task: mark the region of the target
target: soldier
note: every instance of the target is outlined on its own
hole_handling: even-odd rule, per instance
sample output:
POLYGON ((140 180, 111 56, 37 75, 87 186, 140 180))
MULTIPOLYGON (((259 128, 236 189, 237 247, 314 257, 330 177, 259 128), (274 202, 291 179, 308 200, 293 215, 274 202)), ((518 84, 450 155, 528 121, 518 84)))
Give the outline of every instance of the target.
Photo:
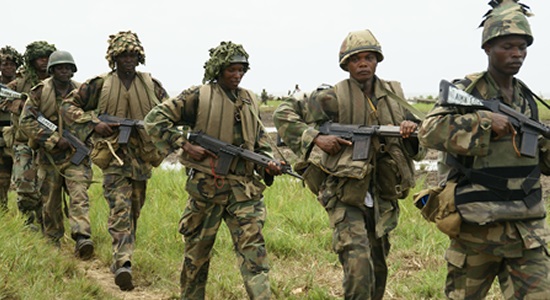
MULTIPOLYGON (((35 153, 29 146, 27 137, 19 127, 19 119, 25 100, 20 99, 12 102, 9 108, 12 114, 11 119, 15 137, 13 149, 14 155, 13 174, 17 195, 17 201, 19 210, 24 214, 28 216, 26 223, 32 227, 35 218, 40 225, 42 222, 42 205, 39 192, 39 183, 37 180, 37 170, 34 157, 35 153)), ((26 50, 24 56, 25 61, 24 68, 21 72, 21 76, 8 84, 8 88, 21 93, 29 93, 32 87, 33 87, 49 76, 47 69, 48 59, 51 53, 56 50, 55 46, 44 41, 35 41, 26 46, 26 50)))
POLYGON ((261 97, 261 103, 265 105, 267 104, 268 96, 267 91, 266 93, 265 87, 263 90, 262 88, 261 97))
POLYGON ((403 107, 406 101, 399 82, 382 80, 375 74, 378 63, 384 59, 380 44, 368 29, 349 33, 342 44, 339 54, 340 67, 349 73, 349 77, 333 86, 323 86, 302 101, 290 97, 274 111, 274 121, 281 139, 298 155, 301 162, 296 165, 296 170, 303 173, 305 183, 316 195, 328 214, 333 232, 333 249, 338 255, 344 271, 343 288, 346 299, 382 299, 386 285, 387 271, 386 259, 390 248, 388 233, 397 226, 399 208, 397 199, 406 197, 410 187, 414 185, 412 158, 421 159, 426 152, 419 149, 417 139, 409 137, 418 124, 405 118, 414 119, 403 107), (384 138, 373 136, 368 158, 364 160, 352 160, 352 143, 336 136, 319 134, 318 126, 327 121, 345 124, 368 125, 398 125, 403 138, 384 138))
POLYGON ((111 269, 115 277, 114 282, 124 291, 133 290, 131 263, 136 235, 137 221, 145 201, 147 181, 151 176, 152 167, 159 165, 162 159, 143 128, 134 128, 127 144, 117 144, 119 132, 116 128, 118 124, 111 124, 100 121, 97 115, 105 113, 116 117, 142 120, 149 111, 168 96, 160 82, 147 73, 136 71, 137 65, 145 63, 145 52, 137 34, 130 31, 122 31, 109 37, 106 58, 112 71, 86 81, 62 103, 61 111, 66 124, 72 128, 82 137, 90 136, 93 146, 92 159, 103 171, 103 181, 104 195, 109 205, 110 211, 108 226, 112 239, 113 260, 111 269))
MULTIPOLYGON (((11 126, 11 117, 9 112, 1 110, 0 113, 0 209, 7 209, 8 199, 8 193, 11 183, 11 177, 13 165, 13 153, 12 149, 13 145, 13 129, 11 126)), ((16 50, 9 46, 0 49, 0 83, 6 84, 14 80, 16 76, 16 69, 23 64, 23 56, 16 50)))
MULTIPOLYGON (((419 137, 421 144, 444 152, 446 157, 445 164, 451 169, 444 189, 451 188, 451 197, 443 198, 458 210, 462 223, 458 223, 457 234, 452 235, 445 257, 448 271, 445 292, 448 299, 483 299, 497 276, 505 299, 549 299, 550 283, 550 262, 547 244, 550 240, 550 232, 546 223, 544 202, 541 198, 540 173, 550 174, 550 145, 547 139, 541 139, 535 157, 518 156, 515 150, 516 135, 520 131, 514 128, 506 116, 489 111, 450 107, 435 106, 420 126, 419 137)), ((520 70, 527 53, 527 48, 534 40, 526 15, 530 14, 527 7, 511 0, 489 2, 493 9, 485 15, 481 46, 488 58, 488 66, 486 71, 469 75, 455 83, 458 87, 478 98, 501 102, 533 119, 538 119, 535 96, 524 83, 515 77, 520 70)))
POLYGON ((59 115, 59 107, 63 99, 74 89, 78 88, 81 84, 71 79, 77 68, 72 55, 68 52, 59 50, 52 53, 49 58, 47 70, 51 77, 44 80, 32 89, 28 100, 25 105, 21 116, 20 127, 29 138, 29 144, 37 150, 38 178, 42 182, 40 191, 43 205, 43 226, 45 236, 58 245, 64 234, 64 229, 62 205, 62 196, 63 190, 69 195, 70 199, 68 208, 71 237, 76 241, 75 254, 83 260, 91 258, 94 248, 91 236, 90 222, 88 214, 89 208, 89 201, 87 190, 92 179, 92 173, 89 158, 76 165, 69 161, 74 151, 67 139, 63 137, 63 123, 59 115), (40 123, 38 116, 46 118, 58 127, 58 131, 53 131, 44 124, 40 123))
POLYGON ((12 81, 16 78, 16 71, 23 63, 23 58, 21 54, 15 49, 9 46, 5 46, 4 48, 0 49, 0 83, 7 84, 12 81))
POLYGON ((269 299, 271 294, 268 273, 267 254, 262 229, 265 221, 266 211, 262 193, 266 186, 259 181, 263 178, 267 185, 271 185, 274 175, 282 174, 280 168, 271 163, 267 168, 261 168, 240 159, 233 164, 229 174, 225 176, 212 173, 211 163, 216 164, 216 156, 200 146, 191 144, 175 126, 181 125, 188 126, 194 131, 202 131, 215 138, 234 145, 241 145, 246 149, 271 156, 271 149, 266 140, 266 136, 258 116, 258 101, 252 91, 239 87, 240 81, 249 68, 248 55, 241 45, 230 42, 222 42, 219 46, 210 50, 210 58, 205 64, 204 85, 185 90, 179 96, 156 107, 147 115, 145 125, 156 145, 163 153, 183 148, 182 162, 188 169, 189 176, 186 187, 189 197, 186 208, 180 221, 179 231, 185 238, 185 252, 180 281, 182 299, 204 299, 211 253, 220 224, 224 220, 230 231, 241 264, 240 268, 248 295, 252 299, 269 299))

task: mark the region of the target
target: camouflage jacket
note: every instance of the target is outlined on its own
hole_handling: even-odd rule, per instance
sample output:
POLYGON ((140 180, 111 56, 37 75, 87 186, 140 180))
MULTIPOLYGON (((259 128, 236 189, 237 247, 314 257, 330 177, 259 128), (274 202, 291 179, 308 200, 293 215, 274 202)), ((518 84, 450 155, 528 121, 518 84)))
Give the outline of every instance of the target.
MULTIPOLYGON (((345 124, 347 120, 339 120, 346 114, 359 114, 359 117, 345 118, 352 120, 361 120, 352 124, 367 125, 375 125, 388 122, 398 125, 405 119, 413 119, 412 115, 388 97, 389 89, 396 89, 391 85, 398 85, 375 77, 374 98, 363 97, 361 105, 364 111, 355 107, 347 107, 341 104, 351 99, 339 99, 335 88, 326 86, 312 93, 310 97, 303 100, 289 99, 280 105, 274 113, 274 121, 278 131, 284 141, 302 161, 297 164, 296 170, 302 162, 315 159, 319 152, 321 157, 327 156, 324 152, 315 150, 314 140, 319 134, 318 126, 326 121, 341 122, 345 124), (346 109, 346 113, 342 112, 341 109, 346 109)), ((338 163, 343 170, 347 169, 347 176, 345 172, 333 173, 334 176, 359 179, 367 182, 363 186, 367 188, 370 193, 374 191, 371 187, 372 173, 375 167, 376 160, 369 156, 369 160, 361 163, 371 165, 365 169, 356 162, 352 162, 350 155, 346 156, 340 155, 338 163), (358 165, 355 169, 362 174, 359 176, 349 173, 351 169, 345 166, 358 165)), ((398 216, 397 202, 385 201, 380 201, 378 193, 374 192, 375 201, 378 208, 376 230, 379 236, 396 227, 398 216)), ((407 160, 414 159, 420 159, 424 157, 425 151, 416 147, 416 149, 401 147, 407 160)), ((348 79, 339 83, 355 85, 362 89, 361 84, 353 79, 348 79)), ((372 142, 370 153, 377 153, 380 149, 372 142)), ((399 87, 393 92, 404 98, 402 91, 399 87)), ((321 168, 327 171, 324 161, 321 159, 321 168)), ((345 147, 341 152, 350 151, 351 147, 345 147)), ((402 141, 397 141, 398 145, 403 146, 402 141)), ((406 166, 398 166, 402 168, 406 166)))
MULTIPOLYGON (((519 159, 496 157, 490 154, 496 151, 492 147, 509 148, 511 154, 515 155, 512 144, 514 139, 510 136, 504 137, 497 141, 491 140, 491 132, 492 112, 480 110, 470 111, 453 107, 442 107, 436 105, 422 123, 419 132, 419 139, 422 145, 454 155, 472 158, 472 166, 484 165, 485 166, 514 167, 519 159)), ((545 219, 508 222, 496 222, 481 226, 476 224, 462 223, 458 239, 463 243, 479 251, 512 257, 522 256, 522 250, 535 248, 546 244, 550 239, 550 232, 545 219)), ((504 99, 497 85, 487 72, 467 76, 465 82, 472 82, 467 86, 459 84, 457 85, 476 96, 485 99, 504 99)), ((514 79, 514 96, 511 102, 506 104, 530 117, 531 111, 527 102, 520 80, 514 79)), ((539 157, 540 163, 547 166, 550 162, 548 152, 548 141, 542 140, 539 144, 542 153, 539 157)))
MULTIPOLYGON (((171 152, 181 149, 182 145, 187 142, 185 135, 186 130, 194 131, 199 122, 198 118, 202 115, 206 117, 204 113, 199 111, 199 102, 202 101, 200 91, 202 86, 195 86, 184 91, 176 97, 169 100, 154 108, 147 116, 145 120, 145 127, 158 149, 165 153, 171 152)), ((265 187, 259 180, 258 176, 245 172, 245 162, 239 159, 229 172, 232 176, 224 179, 227 184, 220 187, 215 184, 215 179, 210 172, 200 172, 196 169, 193 170, 187 184, 187 190, 194 197, 202 200, 222 203, 227 200, 227 194, 232 193, 238 201, 253 199, 259 199, 265 187)), ((245 124, 245 119, 233 122, 233 138, 216 136, 212 137, 222 140, 226 139, 231 140, 234 145, 242 145, 244 141, 243 132, 246 126, 252 126, 257 129, 254 142, 251 150, 267 156, 272 157, 272 151, 266 134, 261 124, 245 124)), ((216 83, 210 83, 214 89, 218 89, 224 92, 233 104, 246 95, 252 95, 252 99, 245 99, 244 103, 251 101, 244 106, 254 110, 259 118, 257 100, 252 92, 244 89, 238 89, 236 95, 224 90, 216 83)), ((262 167, 256 167, 256 171, 269 185, 274 179, 266 173, 262 167)), ((219 94, 213 93, 210 100, 210 105, 219 105, 222 100, 219 94)), ((181 158, 183 165, 188 165, 188 159, 184 153, 181 158)), ((218 119, 229 117, 233 119, 235 115, 227 116, 218 116, 218 119)), ((247 122, 258 123, 257 119, 253 119, 247 122)))
MULTIPOLYGON (((70 148, 62 152, 58 149, 54 149, 61 136, 61 131, 63 126, 60 122, 59 116, 59 106, 63 100, 61 96, 57 95, 54 85, 53 79, 50 77, 37 85, 31 90, 29 99, 26 101, 25 106, 20 117, 20 128, 29 138, 29 143, 33 148, 38 147, 43 150, 39 152, 41 164, 49 160, 44 159, 42 151, 50 153, 55 161, 63 160, 68 158, 72 152, 70 148), (58 131, 53 131, 40 124, 37 120, 37 113, 40 113, 47 119, 58 126, 58 131)), ((73 90, 79 87, 81 83, 71 80, 71 86, 73 90)))
MULTIPOLYGON (((17 92, 22 93, 29 93, 34 86, 41 82, 39 81, 33 81, 29 75, 24 73, 22 77, 18 77, 7 85, 7 87, 17 92)), ((17 113, 12 113, 11 118, 13 130, 15 134, 15 140, 20 143, 27 143, 28 139, 24 133, 19 127, 19 122, 21 111, 17 113)))
MULTIPOLYGON (((92 78, 82 84, 78 90, 74 90, 61 104, 60 110, 66 126, 78 137, 82 140, 87 140, 94 132, 95 125, 100 122, 98 118, 100 101, 102 96, 102 92, 104 84, 108 76, 115 76, 115 71, 92 78)), ((141 142, 141 138, 133 128, 128 145, 118 145, 116 153, 119 158, 123 161, 122 165, 111 163, 108 168, 103 170, 104 174, 110 173, 114 174, 118 174, 129 177, 135 180, 147 180, 151 175, 152 165, 141 158, 139 145, 132 142, 136 140, 141 142)), ((152 92, 159 102, 168 98, 168 94, 159 82, 153 78, 154 91, 152 92)), ((132 83, 133 89, 137 85, 143 84, 138 78, 140 72, 136 72, 137 74, 132 83)), ((117 117, 125 118, 129 115, 128 111, 120 113, 117 117)))

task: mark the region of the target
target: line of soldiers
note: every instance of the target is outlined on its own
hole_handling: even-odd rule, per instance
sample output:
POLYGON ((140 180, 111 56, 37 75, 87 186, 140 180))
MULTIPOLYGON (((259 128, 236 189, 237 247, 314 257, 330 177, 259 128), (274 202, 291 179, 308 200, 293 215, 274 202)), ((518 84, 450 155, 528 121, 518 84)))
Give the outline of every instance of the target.
MULTIPOLYGON (((232 159, 228 174, 217 174, 215 170, 223 155, 189 141, 185 130, 198 131, 223 142, 273 158, 271 144, 259 116, 259 101, 253 92, 240 86, 241 80, 250 67, 248 54, 241 45, 225 41, 210 50, 202 85, 190 87, 172 99, 151 74, 135 71, 138 65, 145 62, 145 53, 136 33, 126 31, 110 36, 106 58, 112 70, 80 84, 70 80, 77 67, 71 55, 44 42, 37 42, 43 52, 28 50, 24 74, 9 84, 12 89, 28 94, 28 99, 9 102, 4 109, 11 112, 16 136, 14 147, 13 172, 23 174, 20 184, 40 182, 40 199, 37 206, 36 190, 18 188, 18 207, 23 195, 33 199, 35 206, 26 209, 29 224, 41 216, 44 235, 54 242, 63 236, 62 190, 69 195, 68 214, 76 255, 85 260, 93 256, 94 246, 91 236, 87 190, 91 180, 91 161, 102 169, 104 195, 111 210, 108 222, 113 244, 113 262, 111 267, 115 282, 122 290, 133 290, 131 261, 138 218, 145 201, 147 183, 152 171, 169 152, 181 151, 180 160, 186 167, 188 200, 179 224, 179 232, 184 236, 185 250, 180 280, 182 299, 204 299, 213 244, 223 220, 229 228, 249 299, 269 299, 271 295, 266 245, 262 231, 267 216, 262 192, 272 184, 285 162, 272 160, 263 167, 242 159, 232 159), (134 128, 127 143, 120 143, 120 124, 101 121, 101 114, 144 121, 144 128, 134 128), (65 133, 64 128, 93 147, 89 159, 79 164, 71 163, 70 158, 76 151, 65 133), (35 177, 27 174, 33 163, 39 165, 35 177), (40 118, 47 118, 53 125, 45 126, 40 118)), ((333 247, 343 268, 344 299, 383 299, 388 272, 386 260, 390 249, 389 233, 398 225, 400 199, 406 198, 414 184, 413 160, 421 160, 429 147, 445 153, 448 168, 442 188, 454 216, 450 237, 451 243, 445 255, 448 271, 445 293, 449 299, 483 299, 497 276, 506 299, 547 299, 550 288, 550 259, 548 247, 550 236, 541 197, 540 175, 550 173, 550 143, 542 137, 535 157, 514 156, 516 130, 505 116, 487 111, 461 109, 436 105, 424 120, 406 103, 400 82, 383 80, 376 75, 378 64, 384 60, 382 47, 370 30, 349 32, 339 50, 339 65, 350 77, 332 86, 323 86, 303 99, 289 98, 274 111, 275 124, 282 139, 300 159, 295 167, 328 214, 333 233, 333 247), (319 126, 327 122, 363 126, 393 125, 399 127, 400 137, 372 136, 366 159, 355 160, 353 143, 344 137, 322 133, 319 126), (493 208, 507 205, 519 213, 513 219, 502 218, 493 208), (487 212, 492 212, 492 220, 479 218, 487 212)), ((499 101, 536 120, 537 115, 530 89, 516 78, 533 38, 527 19, 529 8, 512 0, 490 1, 492 9, 484 16, 482 46, 488 58, 488 70, 456 81, 457 86, 479 98, 499 101)))

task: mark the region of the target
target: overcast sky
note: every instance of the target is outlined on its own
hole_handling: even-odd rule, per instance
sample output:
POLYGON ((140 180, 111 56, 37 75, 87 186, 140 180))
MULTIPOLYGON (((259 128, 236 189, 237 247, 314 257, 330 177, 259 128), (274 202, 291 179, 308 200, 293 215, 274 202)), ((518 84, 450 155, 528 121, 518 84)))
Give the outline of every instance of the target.
MULTIPOLYGON (((200 84, 203 77, 203 66, 208 57, 208 51, 225 39, 242 44, 249 55, 251 69, 240 84, 258 93, 264 88, 272 94, 284 94, 298 83, 304 91, 310 91, 323 83, 333 84, 349 76, 338 66, 338 51, 343 40, 350 31, 370 29, 381 43, 385 60, 378 65, 377 73, 381 78, 401 81, 407 96, 436 95, 440 79, 455 78, 486 69, 487 59, 480 45, 482 31, 478 26, 489 7, 488 0, 313 0, 309 1, 291 0, 264 1, 260 0, 171 0, 93 0, 18 0, 4 3, 1 16, 3 27, 0 37, 0 46, 11 45, 23 54, 26 45, 33 41, 45 40, 56 45, 57 49, 71 51, 79 68, 74 78, 80 82, 109 70, 105 57, 108 36, 122 30, 131 30, 137 33, 144 46, 146 54, 146 66, 139 66, 137 70, 149 72, 160 81, 172 96, 189 86, 200 84)), ((526 0, 535 16, 529 18, 535 39, 528 51, 527 59, 518 75, 535 93, 550 96, 549 54, 550 50, 550 1, 526 0)))

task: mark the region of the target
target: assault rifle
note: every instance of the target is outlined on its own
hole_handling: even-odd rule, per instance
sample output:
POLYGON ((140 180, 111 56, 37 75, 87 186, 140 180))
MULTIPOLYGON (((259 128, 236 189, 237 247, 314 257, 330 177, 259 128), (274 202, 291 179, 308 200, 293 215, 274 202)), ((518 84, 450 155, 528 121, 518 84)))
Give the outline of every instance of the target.
POLYGON ((22 93, 17 92, 10 89, 5 85, 4 84, 0 84, 0 102, 10 101, 10 102, 17 99, 26 99, 26 95, 22 93))
POLYGON ((194 143, 195 143, 217 155, 219 157, 215 170, 216 174, 225 175, 229 173, 229 169, 234 159, 238 157, 254 163, 267 168, 268 162, 273 162, 281 168, 282 173, 284 173, 300 179, 304 179, 301 176, 293 172, 291 166, 287 164, 281 164, 271 158, 254 152, 219 140, 209 136, 201 132, 196 133, 187 133, 187 140, 194 143))
POLYGON ((457 106, 475 109, 489 110, 495 113, 499 113, 507 116, 509 120, 517 131, 521 134, 520 149, 520 153, 524 156, 531 157, 535 157, 538 150, 538 138, 539 134, 546 138, 550 138, 550 127, 530 118, 523 114, 504 104, 498 99, 485 100, 479 99, 460 89, 446 80, 440 81, 440 91, 438 104, 442 106, 457 106))
MULTIPOLYGON (((64 129, 62 133, 62 137, 65 138, 76 151, 69 161, 75 165, 79 165, 85 157, 89 155, 91 151, 84 143, 70 132, 68 130, 64 129)), ((44 116, 43 114, 39 112, 33 111, 37 117, 36 118, 39 124, 45 128, 50 130, 53 132, 57 131, 58 127, 44 116)))
MULTIPOLYGON (((334 135, 352 142, 353 144, 353 149, 352 160, 364 160, 368 158, 371 142, 371 138, 373 135, 383 137, 401 137, 400 126, 384 125, 374 125, 370 126, 366 125, 340 124, 329 121, 322 124, 319 129, 320 133, 326 135, 334 135)), ((416 131, 409 136, 414 137, 418 136, 416 131)))
POLYGON ((144 128, 144 124, 143 120, 138 120, 122 118, 103 113, 105 114, 99 114, 98 118, 103 122, 110 124, 115 124, 119 125, 119 131, 120 133, 118 139, 118 144, 127 144, 133 127, 140 128, 144 128))

